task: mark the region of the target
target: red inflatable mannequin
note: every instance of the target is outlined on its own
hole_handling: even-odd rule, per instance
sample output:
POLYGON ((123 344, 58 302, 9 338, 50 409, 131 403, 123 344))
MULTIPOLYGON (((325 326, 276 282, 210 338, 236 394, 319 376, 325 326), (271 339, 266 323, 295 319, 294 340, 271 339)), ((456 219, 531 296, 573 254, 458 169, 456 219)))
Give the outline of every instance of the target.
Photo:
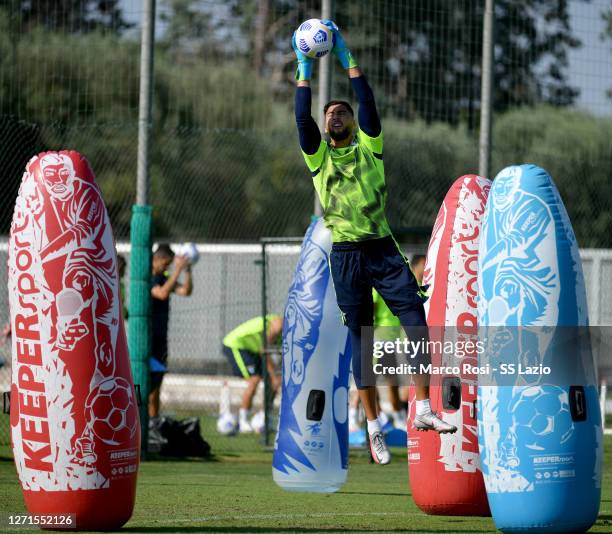
MULTIPOLYGON (((433 375, 430 388, 432 408, 447 422, 458 427, 457 433, 439 435, 433 432, 417 432, 409 424, 408 455, 411 492, 418 507, 427 513, 441 515, 490 515, 479 458, 476 415, 477 376, 459 373, 455 376, 433 375)), ((481 221, 491 183, 488 179, 468 174, 458 179, 448 192, 437 217, 428 250, 423 283, 429 286, 430 297, 425 306, 431 341, 458 343, 452 347, 469 346, 477 340, 477 326, 476 309, 478 245, 481 221)), ((462 367, 463 363, 478 363, 474 349, 466 348, 463 354, 432 353, 433 366, 462 367)), ((410 397, 414 400, 414 387, 410 397)))
POLYGON ((134 505, 140 445, 140 432, 136 397, 131 373, 121 309, 114 240, 104 203, 87 160, 75 151, 41 153, 28 163, 15 206, 9 246, 9 295, 12 331, 11 435, 14 457, 28 511, 32 514, 74 514, 77 530, 106 530, 119 528, 130 518, 134 505))

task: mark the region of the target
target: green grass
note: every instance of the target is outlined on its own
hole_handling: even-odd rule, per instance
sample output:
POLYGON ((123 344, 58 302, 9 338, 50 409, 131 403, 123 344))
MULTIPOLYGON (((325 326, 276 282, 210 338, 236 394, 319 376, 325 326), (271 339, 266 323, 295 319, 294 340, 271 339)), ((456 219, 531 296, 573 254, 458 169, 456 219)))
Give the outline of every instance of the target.
MULTIPOLYGON (((369 464, 364 452, 352 452, 348 481, 339 493, 329 495, 286 493, 273 483, 271 473, 271 453, 257 452, 217 456, 214 461, 151 461, 141 464, 136 508, 132 519, 122 531, 127 532, 357 532, 432 532, 441 533, 490 532, 495 530, 492 520, 487 518, 440 517, 425 515, 416 508, 410 496, 405 451, 396 450, 391 465, 383 467, 369 464)), ((6 448, 0 448, 0 514, 24 512, 15 470, 6 448)), ((607 435, 605 445, 605 474, 600 516, 591 532, 612 532, 612 437, 607 435)))

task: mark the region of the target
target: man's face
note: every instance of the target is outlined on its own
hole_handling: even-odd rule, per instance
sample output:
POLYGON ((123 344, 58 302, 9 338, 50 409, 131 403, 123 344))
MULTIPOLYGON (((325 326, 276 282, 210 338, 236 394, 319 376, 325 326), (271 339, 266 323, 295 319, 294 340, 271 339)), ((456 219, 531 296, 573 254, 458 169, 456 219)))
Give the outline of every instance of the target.
POLYGON ((353 116, 345 106, 341 104, 335 104, 328 108, 325 114, 325 130, 334 141, 340 141, 344 140, 352 135, 355 127, 355 121, 353 116))
POLYGON ((520 174, 512 170, 509 174, 502 176, 498 176, 495 180, 496 184, 495 185, 497 193, 494 198, 494 204, 496 208, 504 211, 512 204, 515 195, 520 185, 520 174))
POLYGON ((72 168, 62 161, 55 160, 47 162, 43 161, 41 165, 45 187, 51 197, 55 199, 64 201, 69 198, 73 191, 73 184, 74 172, 72 168))
POLYGON ((153 275, 159 275, 164 273, 169 267, 172 263, 173 259, 168 257, 162 256, 154 255, 152 261, 152 267, 153 275))

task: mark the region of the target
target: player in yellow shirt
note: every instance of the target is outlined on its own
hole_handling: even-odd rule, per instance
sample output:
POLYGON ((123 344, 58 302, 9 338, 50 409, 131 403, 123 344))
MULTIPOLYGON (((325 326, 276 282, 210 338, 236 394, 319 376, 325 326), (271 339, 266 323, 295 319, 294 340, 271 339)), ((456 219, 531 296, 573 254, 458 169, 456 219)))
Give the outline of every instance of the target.
MULTIPOLYGON (((249 420, 254 396, 262 377, 262 365, 264 353, 263 333, 264 325, 263 316, 251 319, 241 324, 228 333, 223 340, 223 352, 230 363, 234 375, 243 377, 248 383, 242 397, 238 421, 239 432, 243 433, 254 432, 249 420)), ((266 339, 268 346, 278 344, 282 336, 282 319, 279 315, 266 315, 267 334, 266 339)), ((273 393, 277 391, 280 384, 280 379, 276 374, 271 358, 267 358, 267 369, 273 393)))

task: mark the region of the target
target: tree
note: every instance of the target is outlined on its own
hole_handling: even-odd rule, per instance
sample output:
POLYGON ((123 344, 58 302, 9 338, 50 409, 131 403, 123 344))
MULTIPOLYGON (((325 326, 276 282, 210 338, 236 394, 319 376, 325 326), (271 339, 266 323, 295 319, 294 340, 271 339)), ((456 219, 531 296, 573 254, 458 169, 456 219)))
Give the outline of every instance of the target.
MULTIPOLYGON (((439 120, 454 123, 466 118, 470 126, 474 126, 480 91, 480 71, 482 51, 482 26, 484 2, 477 0, 450 3, 446 0, 417 0, 409 2, 381 0, 376 3, 351 0, 335 0, 336 21, 345 32, 355 55, 377 88, 377 97, 382 109, 393 116, 409 118, 420 117, 428 121, 439 120)), ((495 12, 495 78, 494 109, 499 112, 522 104, 547 103, 557 106, 572 105, 579 91, 567 81, 568 50, 581 45, 572 33, 569 21, 568 0, 497 0, 495 12)), ((294 61, 289 48, 290 35, 299 21, 320 12, 320 2, 308 3, 292 0, 232 0, 233 13, 240 18, 243 30, 251 39, 252 61, 260 74, 269 79, 279 65, 283 68, 294 61), (261 50, 267 50, 264 59, 259 56, 261 50)), ((292 66, 285 69, 285 81, 292 73, 292 66)))
POLYGON ((212 39, 212 31, 209 14, 200 8, 194 0, 164 0, 163 4, 164 8, 160 13, 160 20, 166 24, 164 35, 164 44, 171 50, 178 52, 183 52, 199 53, 212 39))
POLYGON ((6 10, 14 20, 20 20, 20 28, 22 32, 27 32, 37 27, 41 26, 49 30, 68 33, 85 33, 97 30, 119 33, 131 26, 123 17, 120 0, 0 0, 0 9, 6 10))

